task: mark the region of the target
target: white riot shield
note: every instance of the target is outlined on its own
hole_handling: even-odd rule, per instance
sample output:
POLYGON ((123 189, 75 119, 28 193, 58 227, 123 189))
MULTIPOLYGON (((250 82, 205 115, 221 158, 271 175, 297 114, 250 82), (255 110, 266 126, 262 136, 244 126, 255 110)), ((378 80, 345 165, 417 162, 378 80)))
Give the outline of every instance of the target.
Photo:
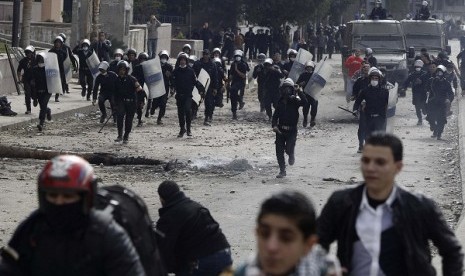
POLYGON ((386 132, 389 133, 393 133, 394 131, 394 121, 396 109, 396 105, 398 100, 398 83, 394 83, 396 84, 394 85, 388 82, 387 85, 388 90, 389 88, 389 95, 388 106, 386 116, 387 119, 386 124, 386 132))
POLYGON ((78 69, 80 65, 79 62, 79 57, 77 55, 73 54, 74 57, 76 61, 77 67, 78 69))
POLYGON ((305 70, 305 64, 310 60, 312 60, 313 56, 311 53, 306 50, 301 48, 298 52, 297 56, 292 66, 288 77, 292 79, 295 83, 297 81, 299 77, 305 70))
POLYGON ((312 76, 306 86, 304 90, 305 93, 310 96, 317 100, 321 91, 325 86, 331 75, 332 71, 332 67, 326 62, 326 58, 325 58, 318 63, 312 76))
POLYGON ((153 59, 142 62, 142 67, 144 75, 145 83, 147 86, 148 90, 145 91, 148 93, 148 98, 151 99, 157 98, 162 96, 166 93, 165 88, 164 80, 160 60, 158 55, 153 59))
POLYGON ((97 77, 100 72, 98 66, 99 68, 100 61, 95 51, 94 51, 92 55, 86 59, 86 62, 88 66, 94 79, 97 77))
POLYGON ((57 55, 55 53, 49 52, 43 52, 39 54, 44 57, 44 58, 47 89, 50 94, 60 94, 63 92, 59 68, 57 55))
MULTIPOLYGON (((210 83, 210 77, 208 73, 203 69, 202 68, 198 76, 198 81, 205 87, 205 91, 209 91, 208 90, 210 83)), ((193 101, 198 105, 200 105, 201 97, 197 88, 198 87, 194 87, 192 94, 193 94, 193 101)))
POLYGON ((64 61, 63 66, 64 66, 64 70, 66 81, 69 82, 71 80, 72 76, 72 65, 71 60, 69 56, 69 54, 64 61))

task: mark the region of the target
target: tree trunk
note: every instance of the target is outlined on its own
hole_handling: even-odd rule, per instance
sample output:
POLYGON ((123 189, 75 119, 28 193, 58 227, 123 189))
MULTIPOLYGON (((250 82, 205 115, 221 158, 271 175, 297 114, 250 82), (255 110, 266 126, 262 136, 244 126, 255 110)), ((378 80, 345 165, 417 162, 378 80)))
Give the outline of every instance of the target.
POLYGON ((92 17, 92 31, 91 38, 94 39, 98 39, 98 34, 100 30, 99 14, 100 12, 100 0, 93 0, 92 17))
POLYGON ((33 0, 24 0, 23 3, 23 12, 22 23, 21 32, 20 45, 23 49, 29 45, 30 45, 30 27, 32 16, 32 6, 33 0))
POLYGON ((30 159, 49 160, 58 155, 67 154, 76 155, 81 157, 88 161, 89 163, 98 165, 102 164, 110 166, 113 165, 161 165, 165 163, 159 160, 142 157, 121 157, 114 154, 106 153, 80 152, 59 151, 22 147, 16 146, 0 145, 0 158, 9 158, 30 159))

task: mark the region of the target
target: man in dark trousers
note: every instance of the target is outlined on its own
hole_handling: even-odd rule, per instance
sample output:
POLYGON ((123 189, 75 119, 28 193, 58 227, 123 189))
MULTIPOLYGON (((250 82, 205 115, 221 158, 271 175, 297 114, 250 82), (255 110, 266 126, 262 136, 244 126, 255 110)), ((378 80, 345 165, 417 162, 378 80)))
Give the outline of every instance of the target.
POLYGON ((99 32, 98 42, 97 40, 92 46, 92 47, 97 54, 98 57, 100 61, 105 61, 109 62, 110 60, 110 55, 109 55, 111 48, 112 45, 110 40, 106 39, 106 36, 104 32, 99 32))
MULTIPOLYGON (((76 58, 74 56, 72 52, 71 48, 66 42, 67 37, 66 36, 64 33, 60 33, 59 36, 62 37, 63 41, 62 47, 67 53, 73 67, 73 69, 76 73, 77 72, 79 65, 78 67, 78 62, 76 58)), ((64 88, 65 86, 65 92, 69 94, 69 88, 68 83, 65 82, 64 88)))
POLYGON ((95 104, 98 98, 98 106, 101 113, 100 123, 104 123, 107 116, 105 102, 109 101, 112 112, 113 120, 116 123, 115 107, 113 99, 113 95, 115 88, 115 84, 118 77, 116 73, 108 70, 109 66, 108 62, 104 61, 100 63, 99 68, 100 74, 96 77, 95 84, 93 90, 93 104, 95 104), (96 97, 100 86, 100 92, 97 99, 96 97))
POLYGON ((413 275, 432 276, 437 274, 431 262, 431 252, 430 241, 438 250, 439 254, 442 258, 442 275, 459 276, 463 274, 463 253, 461 245, 445 220, 440 209, 432 199, 420 194, 415 194, 403 189, 395 180, 403 167, 403 145, 399 138, 390 134, 377 132, 368 138, 364 147, 361 160, 361 170, 364 180, 362 184, 356 187, 334 192, 328 200, 322 211, 317 223, 317 231, 319 238, 319 242, 327 251, 333 242, 337 241, 337 255, 342 265, 347 271, 347 275, 413 275))
POLYGON ((442 135, 444 128, 447 123, 447 105, 450 105, 454 97, 451 85, 445 78, 445 73, 447 69, 443 65, 439 65, 436 70, 436 73, 434 77, 430 79, 430 94, 428 98, 427 106, 428 114, 426 119, 430 124, 430 128, 433 133, 432 138, 437 138, 437 140, 441 140, 442 135))
MULTIPOLYGON (((180 127, 180 131, 177 138, 182 138, 187 131, 187 136, 192 136, 191 131, 192 109, 191 111, 192 103, 192 94, 194 87, 200 88, 202 85, 199 86, 194 70, 187 65, 189 57, 185 53, 181 53, 177 58, 177 62, 179 66, 175 68, 172 75, 172 79, 176 92, 176 100, 177 110, 180 127)), ((199 89, 199 92, 205 92, 204 89, 199 89)))
POLYGON ((412 88, 412 103, 415 107, 416 113, 418 120, 417 125, 423 125, 423 114, 426 114, 426 105, 427 95, 429 80, 429 75, 422 69, 424 65, 421 60, 416 60, 414 64, 414 72, 410 73, 407 79, 404 83, 401 89, 406 90, 410 84, 412 88))
POLYGON ((266 114, 268 118, 270 122, 273 114, 271 107, 276 108, 278 101, 280 97, 279 88, 281 80, 284 76, 280 69, 278 65, 273 65, 273 59, 267 58, 264 63, 265 72, 264 83, 265 84, 264 89, 265 89, 264 94, 264 105, 266 114))
POLYGON ((256 39, 256 35, 254 34, 253 29, 254 28, 250 27, 248 32, 246 32, 245 37, 245 45, 244 54, 246 57, 248 52, 249 60, 251 60, 254 58, 256 58, 255 50, 254 46, 255 46, 256 39))
POLYGON ((88 66, 86 61, 93 53, 93 49, 90 48, 90 42, 88 39, 84 39, 81 44, 77 46, 73 49, 73 53, 77 55, 79 60, 79 82, 82 88, 81 95, 84 99, 85 96, 89 102, 92 91, 93 83, 93 77, 91 72, 88 66))
MULTIPOLYGON (((141 87, 144 87, 145 81, 144 72, 143 70, 142 63, 148 60, 149 59, 149 55, 145 52, 141 52, 138 56, 138 64, 134 67, 131 75, 135 77, 141 87)), ((141 127, 143 125, 142 116, 143 112, 143 108, 145 104, 145 100, 147 97, 146 93, 138 93, 137 98, 137 107, 136 111, 137 117, 138 122, 137 127, 141 127)))
POLYGON ((172 82, 172 78, 173 66, 169 62, 169 54, 167 50, 162 50, 159 54, 161 65, 162 72, 164 80, 165 90, 165 94, 162 96, 155 99, 149 99, 148 102, 145 117, 149 117, 149 113, 154 116, 156 108, 159 108, 159 112, 157 120, 157 125, 163 125, 162 120, 165 114, 166 110, 166 106, 168 98, 168 94, 171 88, 173 87, 172 82))
MULTIPOLYGON (((307 94, 305 94, 306 100, 307 98, 307 103, 303 107, 303 127, 307 127, 308 121, 308 117, 309 111, 311 116, 310 127, 314 127, 316 123, 315 121, 318 109, 318 100, 307 94)), ((297 81, 297 83, 302 89, 306 89, 305 88, 312 76, 315 68, 315 63, 311 60, 305 63, 305 72, 300 75, 297 81)))
MULTIPOLYGON (((355 82, 353 86, 351 100, 357 99, 361 92, 367 88, 370 84, 369 71, 371 67, 367 61, 362 61, 361 75, 355 82)), ((359 107, 356 111, 358 115, 358 121, 359 125, 358 126, 357 135, 359 143, 359 147, 358 148, 357 153, 361 153, 366 137, 366 119, 365 106, 365 102, 362 102, 359 107)))
POLYGON ((183 193, 175 182, 171 181, 163 181, 158 188, 158 193, 162 206, 159 210, 159 219, 156 224, 156 229, 165 235, 163 236, 157 236, 161 255, 168 272, 183 276, 186 275, 220 275, 222 271, 228 268, 232 265, 230 246, 218 223, 214 219, 207 208, 189 198, 183 193))
POLYGON ((257 90, 258 98, 260 105, 260 112, 264 112, 265 110, 264 97, 264 88, 265 84, 264 81, 265 75, 265 71, 264 62, 266 58, 266 55, 262 53, 261 52, 258 56, 258 64, 254 67, 253 74, 253 78, 257 80, 257 90))
POLYGON ((218 81, 219 83, 218 75, 218 71, 215 62, 213 62, 210 56, 210 52, 207 48, 203 50, 203 55, 201 59, 195 62, 193 68, 197 76, 199 75, 201 70, 203 69, 209 74, 210 80, 210 84, 204 98, 205 112, 204 126, 210 126, 212 122, 212 117, 214 112, 215 106, 215 97, 217 93, 218 89, 218 81))
POLYGON ((463 97, 465 94, 465 48, 462 48, 462 50, 457 56, 457 64, 460 69, 460 78, 461 94, 463 97))
POLYGON ((355 101, 353 111, 357 111, 364 99, 366 103, 365 107, 366 123, 366 135, 369 136, 372 132, 379 131, 386 131, 386 116, 389 97, 389 91, 382 84, 382 80, 383 76, 381 72, 376 68, 372 67, 369 72, 370 84, 366 89, 362 90, 360 94, 355 101))
POLYGON ((16 230, 8 244, 0 250, 0 275, 11 275, 20 276, 38 275, 57 276, 61 275, 74 276, 99 276, 103 275, 124 276, 146 276, 138 254, 130 238, 124 229, 116 223, 111 215, 102 211, 98 211, 94 208, 95 202, 97 180, 92 167, 88 162, 78 156, 68 155, 60 155, 47 162, 38 177, 37 185, 39 206, 16 230))
POLYGON ((246 80, 246 75, 249 68, 246 62, 241 59, 243 54, 241 50, 236 50, 234 54, 234 61, 231 65, 229 72, 229 78, 231 82, 230 89, 231 109, 233 116, 233 120, 237 120, 237 115, 236 113, 238 108, 238 104, 240 104, 240 110, 244 104, 240 95, 240 91, 241 91, 245 88, 246 80))
MULTIPOLYGON (((62 37, 61 36, 57 36, 54 41, 54 47, 48 51, 54 53, 57 55, 59 70, 62 86, 62 95, 66 90, 66 80, 64 68, 64 62, 68 55, 67 49, 63 47, 64 41, 62 37)), ((59 102, 59 93, 55 93, 55 102, 59 102)))
POLYGON ((286 152, 290 156, 288 161, 290 166, 294 165, 295 159, 294 151, 297 137, 297 125, 299 117, 299 107, 303 106, 308 102, 305 96, 301 91, 297 92, 294 88, 294 83, 291 78, 287 78, 280 89, 281 96, 273 114, 272 125, 273 130, 276 134, 276 139, 275 143, 277 160, 280 168, 280 173, 275 177, 282 178, 286 176, 286 168, 284 154, 286 152))
POLYGON ((211 45, 210 45, 212 41, 213 37, 213 33, 212 32, 209 28, 209 23, 207 22, 205 22, 200 32, 201 40, 203 40, 204 43, 203 48, 206 49, 210 49, 211 45))
POLYGON ((32 93, 30 84, 32 77, 32 69, 35 64, 35 49, 31 44, 25 48, 25 57, 19 61, 19 66, 18 64, 17 71, 18 81, 22 83, 25 91, 24 90, 25 98, 26 110, 25 114, 31 114, 31 99, 32 93))
POLYGON ((37 127, 40 132, 42 131, 44 126, 45 121, 46 117, 48 121, 51 121, 51 110, 48 105, 51 95, 48 91, 45 68, 45 61, 42 55, 38 54, 36 57, 35 66, 32 68, 31 91, 34 106, 39 105, 40 109, 39 116, 39 123, 37 127))
POLYGON ((128 74, 129 68, 129 64, 125 61, 120 61, 118 65, 118 77, 115 84, 114 100, 117 112, 117 122, 118 136, 114 142, 123 142, 123 144, 128 144, 129 135, 132 129, 133 121, 137 108, 138 94, 146 94, 138 82, 136 78, 128 74), (123 127, 124 129, 124 136, 123 133, 123 127))

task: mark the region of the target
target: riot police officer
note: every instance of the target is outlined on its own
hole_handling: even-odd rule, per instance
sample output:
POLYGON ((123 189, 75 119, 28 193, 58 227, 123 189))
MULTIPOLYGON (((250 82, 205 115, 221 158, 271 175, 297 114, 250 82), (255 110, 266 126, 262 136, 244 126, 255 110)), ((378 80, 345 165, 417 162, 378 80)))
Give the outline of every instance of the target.
POLYGON ((387 11, 382 6, 382 1, 380 0, 376 0, 375 2, 375 6, 372 11, 369 17, 372 20, 386 20, 387 18, 387 11))
POLYGON ((264 97, 264 89, 265 83, 264 85, 265 72, 264 63, 266 58, 266 54, 261 53, 259 54, 258 55, 258 64, 254 67, 253 74, 253 78, 257 80, 257 90, 258 98, 260 105, 260 112, 264 112, 265 110, 264 97))
POLYGON ((107 115, 105 104, 106 101, 109 101, 112 112, 113 120, 116 123, 115 106, 113 100, 113 95, 115 88, 115 84, 118 77, 116 73, 108 70, 109 66, 108 62, 104 61, 100 63, 99 68, 100 74, 96 78, 93 90, 93 104, 95 104, 97 100, 97 93, 100 86, 100 92, 98 95, 98 106, 101 113, 100 123, 104 123, 105 119, 106 119, 107 115))
MULTIPOLYGON (((135 77, 142 88, 143 86, 144 88, 145 81, 142 63, 148 60, 149 57, 147 53, 143 52, 141 52, 138 56, 138 63, 133 69, 133 71, 131 75, 135 77)), ((148 96, 144 93, 138 93, 137 98, 137 108, 136 110, 138 122, 137 127, 141 127, 143 124, 142 118, 143 108, 145 104, 145 100, 148 96)))
POLYGON ((108 71, 113 71, 111 72, 117 73, 117 66, 118 62, 122 60, 124 55, 124 51, 123 50, 118 48, 119 49, 116 49, 113 55, 113 61, 110 62, 108 71))
MULTIPOLYGON (((307 127, 308 121, 308 117, 309 111, 311 116, 310 127, 312 127, 316 125, 315 119, 317 114, 318 108, 318 100, 309 95, 305 94, 306 100, 307 98, 307 103, 303 107, 303 127, 307 127)), ((304 89, 308 83, 312 76, 315 68, 315 63, 310 60, 305 63, 305 72, 300 75, 297 81, 297 84, 304 89)))
POLYGON ((287 77, 288 76, 290 71, 297 56, 297 51, 293 49, 288 49, 287 54, 288 56, 288 60, 282 67, 283 74, 287 77))
POLYGON ((447 106, 452 102, 454 95, 450 83, 445 79, 446 67, 442 65, 437 66, 435 77, 430 79, 430 93, 427 104, 428 108, 428 115, 426 119, 430 124, 430 127, 433 132, 432 138, 437 138, 437 140, 441 140, 442 135, 445 125, 447 122, 447 106))
MULTIPOLYGON (((54 41, 54 47, 48 51, 54 53, 57 55, 59 70, 62 86, 62 93, 63 95, 65 90, 66 92, 66 80, 64 68, 64 62, 68 55, 66 48, 63 47, 64 41, 62 37, 61 36, 57 36, 54 41)), ((59 102, 59 93, 55 93, 55 102, 59 102)))
POLYGON ((134 68, 138 63, 137 56, 137 51, 134 49, 133 48, 129 48, 126 52, 127 60, 127 62, 129 66, 129 70, 128 74, 131 75, 134 68))
POLYGON ((89 102, 92 91, 93 83, 93 76, 87 64, 87 60, 93 53, 93 49, 90 48, 90 42, 88 39, 84 39, 81 44, 73 49, 73 53, 77 55, 79 60, 79 82, 82 88, 81 95, 84 99, 85 96, 89 102))
MULTIPOLYGON (((63 41, 62 48, 66 51, 69 58, 73 67, 73 70, 76 71, 78 70, 78 62, 74 56, 70 47, 66 42, 67 37, 66 36, 64 33, 60 33, 59 36, 62 37, 63 41)), ((65 86, 65 91, 63 92, 69 93, 69 87, 66 81, 65 80, 64 88, 65 86)))
MULTIPOLYGON (((353 101, 358 98, 362 91, 367 88, 370 84, 370 80, 369 73, 371 67, 369 61, 363 61, 362 63, 361 74, 359 78, 355 81, 353 86, 351 100, 353 101)), ((359 144, 358 148, 357 153, 362 153, 363 147, 365 140, 366 136, 366 121, 365 106, 365 102, 362 102, 357 111, 358 117, 358 125, 357 136, 359 144)), ((358 74, 353 74, 356 75, 358 74)))
POLYGON ((45 67, 45 61, 42 55, 38 54, 36 57, 35 65, 32 70, 32 74, 31 87, 32 95, 34 102, 34 107, 38 104, 40 108, 39 117, 39 123, 37 127, 39 131, 42 131, 44 126, 45 118, 49 121, 52 119, 51 114, 51 110, 48 106, 49 100, 51 96, 48 90, 46 78, 45 67))
POLYGON ((412 103, 415 107, 416 113, 418 120, 417 125, 423 125, 422 113, 426 114, 427 87, 429 83, 429 77, 427 73, 422 69, 424 65, 421 60, 416 60, 414 64, 415 71, 409 74, 407 79, 403 85, 403 90, 407 89, 410 84, 412 85, 412 103))
POLYGON ((31 44, 25 48, 25 57, 19 61, 19 64, 17 70, 18 81, 23 83, 25 98, 26 110, 25 114, 31 114, 31 88, 30 83, 32 76, 32 69, 35 64, 35 49, 31 44))
POLYGON ((264 87, 265 91, 264 92, 264 103, 266 114, 271 121, 272 115, 272 106, 276 108, 280 95, 279 90, 281 80, 284 76, 280 69, 278 65, 273 65, 273 59, 267 58, 264 63, 265 74, 264 81, 265 86, 264 87))
POLYGON ((164 80, 165 89, 165 93, 163 96, 153 99, 149 99, 148 102, 145 117, 149 117, 149 114, 154 116, 156 108, 159 108, 159 112, 157 120, 157 125, 161 125, 163 124, 162 120, 165 114, 166 110, 166 105, 167 103, 169 90, 173 87, 172 78, 173 66, 168 62, 170 57, 168 51, 164 50, 159 53, 161 65, 162 72, 164 80))
POLYGON ((204 98, 205 109, 205 113, 204 126, 210 126, 212 121, 212 117, 214 112, 215 106, 215 97, 217 93, 218 89, 218 71, 215 62, 212 61, 210 57, 210 51, 207 49, 203 49, 203 57, 199 60, 194 63, 193 69, 197 76, 200 74, 201 69, 205 70, 209 74, 210 78, 210 84, 204 98))
POLYGON ((385 131, 386 129, 387 110, 389 97, 389 90, 382 85, 383 77, 382 73, 375 67, 372 67, 369 72, 370 83, 368 87, 361 91, 356 100, 353 108, 354 112, 358 110, 363 100, 367 103, 365 105, 366 125, 367 129, 366 134, 366 138, 372 133, 376 131, 385 131))
POLYGON ((129 70, 129 64, 125 61, 120 61, 118 65, 118 77, 115 83, 114 99, 117 113, 117 120, 118 136, 115 142, 119 142, 123 141, 124 145, 128 143, 129 135, 131 131, 134 117, 137 107, 138 94, 145 94, 145 92, 135 78, 128 74, 129 70), (123 133, 123 126, 124 128, 124 136, 123 133))
POLYGON ((231 109, 233 116, 233 120, 237 120, 237 115, 236 113, 238 108, 238 104, 242 105, 239 109, 244 105, 243 101, 241 98, 240 91, 245 88, 246 79, 246 75, 248 70, 248 66, 242 59, 243 54, 241 50, 236 50, 234 53, 234 60, 230 67, 229 74, 229 79, 231 80, 230 91, 231 109))
POLYGON ((256 55, 254 56, 255 51, 254 47, 256 39, 256 35, 254 34, 253 29, 254 28, 250 27, 248 32, 245 35, 244 39, 245 45, 245 54, 246 56, 248 52, 249 54, 249 60, 251 60, 256 57, 256 55))
POLYGON ((306 98, 301 91, 297 92, 294 88, 294 82, 288 77, 283 83, 279 90, 280 92, 280 98, 276 106, 276 108, 273 114, 272 125, 273 130, 276 134, 276 139, 275 143, 277 160, 280 170, 279 174, 275 177, 282 178, 286 176, 286 167, 284 155, 285 151, 289 156, 289 165, 294 165, 295 159, 294 151, 297 137, 297 125, 299 117, 299 107, 306 104, 306 98))

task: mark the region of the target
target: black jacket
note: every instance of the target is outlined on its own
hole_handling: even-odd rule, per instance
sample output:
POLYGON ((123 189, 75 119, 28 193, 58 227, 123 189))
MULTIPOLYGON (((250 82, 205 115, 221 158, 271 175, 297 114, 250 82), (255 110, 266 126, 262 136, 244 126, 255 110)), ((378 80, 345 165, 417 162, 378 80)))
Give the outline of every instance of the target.
POLYGON ((93 50, 94 49, 90 48, 86 51, 84 51, 81 47, 77 46, 73 49, 73 53, 77 55, 79 60, 79 70, 82 71, 89 71, 89 68, 87 64, 87 58, 93 55, 93 50))
POLYGON ((217 68, 216 63, 211 60, 207 61, 209 62, 204 62, 202 59, 195 62, 193 68, 196 75, 197 77, 200 73, 201 69, 203 69, 208 73, 210 77, 210 81, 209 90, 210 91, 218 88, 218 72, 217 68))
MULTIPOLYGON (((408 268, 406 275, 413 276, 422 276, 437 275, 431 263, 431 254, 429 244, 430 239, 437 248, 442 258, 443 275, 448 276, 462 275, 463 267, 463 252, 459 242, 443 217, 440 210, 433 200, 421 195, 412 194, 398 187, 393 204, 393 220, 394 226, 403 242, 405 262, 408 268)), ((320 244, 327 250, 332 242, 337 241, 338 245, 337 255, 343 267, 347 268, 350 274, 353 248, 352 244, 357 216, 362 199, 364 184, 357 187, 334 192, 324 207, 317 223, 320 244)))
POLYGON ((387 19, 387 13, 386 9, 385 9, 381 7, 374 7, 369 17, 369 19, 374 20, 383 20, 387 19))
POLYGON ((257 82, 259 89, 263 89, 262 85, 264 85, 265 73, 264 65, 263 64, 259 64, 255 66, 253 72, 253 78, 257 79, 257 82))
POLYGON ((428 104, 432 104, 441 107, 445 107, 445 102, 447 99, 451 101, 453 101, 454 97, 454 94, 451 85, 445 78, 441 78, 439 79, 435 77, 436 78, 431 78, 431 93, 428 100, 428 104))
POLYGON ((296 130, 299 117, 299 107, 303 106, 307 104, 307 97, 301 92, 298 93, 300 100, 297 99, 295 91, 293 87, 281 87, 281 90, 288 89, 288 93, 280 91, 282 95, 279 100, 275 110, 272 117, 272 127, 278 126, 284 126, 291 127, 296 130))
POLYGON ((29 57, 24 57, 24 58, 20 60, 17 69, 17 74, 18 76, 21 71, 24 71, 23 76, 23 80, 22 78, 23 83, 29 83, 32 77, 32 69, 35 64, 34 57, 31 59, 27 58, 29 57))
POLYGON ((106 75, 99 74, 96 78, 93 90, 93 100, 96 100, 99 87, 100 87, 100 94, 111 95, 114 93, 115 88, 115 84, 118 78, 118 77, 115 72, 108 71, 106 75))
POLYGON ((88 222, 71 233, 63 234, 56 233, 48 226, 43 215, 36 211, 18 227, 8 245, 19 254, 19 258, 16 262, 6 251, 2 253, 3 261, 0 265, 0 273, 7 268, 15 272, 10 275, 20 276, 60 276, 64 275, 71 276, 101 276, 105 275, 120 276, 144 276, 145 272, 140 262, 139 257, 129 237, 123 228, 116 223, 111 216, 103 214, 102 212, 93 210, 89 216, 88 222))
POLYGON ((361 94, 361 91, 365 89, 369 86, 370 82, 370 79, 371 78, 362 76, 356 80, 353 86, 353 90, 352 95, 355 99, 361 94))
POLYGON ((108 41, 110 40, 106 40, 103 42, 99 41, 94 43, 92 46, 92 47, 95 51, 100 61, 105 61, 109 62, 110 61, 110 57, 109 53, 111 49, 111 42, 108 41))
POLYGON ((192 92, 198 81, 197 80, 195 73, 193 69, 187 66, 184 68, 178 67, 173 71, 172 78, 174 86, 176 90, 176 96, 177 98, 185 96, 186 97, 192 97, 192 92))
POLYGON ((158 236, 157 242, 159 246, 161 255, 168 272, 177 272, 180 266, 217 252, 230 246, 219 225, 213 218, 208 209, 196 202, 186 197, 183 192, 179 192, 166 201, 164 206, 159 209, 159 219, 156 226, 158 230, 165 234, 164 238, 158 236))
POLYGON ((62 47, 62 48, 57 49, 55 48, 50 49, 49 52, 55 53, 57 55, 59 70, 60 70, 60 74, 64 74, 64 61, 68 56, 67 50, 62 47))
POLYGON ((365 112, 368 115, 374 115, 376 114, 382 117, 386 118, 386 115, 389 98, 389 93, 388 89, 384 88, 379 85, 376 87, 369 85, 367 88, 362 90, 355 101, 353 109, 354 111, 358 109, 362 101, 364 100, 366 101, 365 112))
POLYGON ((307 71, 306 71, 301 74, 296 82, 296 84, 297 84, 303 88, 305 88, 311 78, 313 74, 313 72, 311 73, 307 71))
POLYGON ((167 62, 163 64, 161 64, 161 67, 163 75, 165 88, 166 94, 169 92, 169 88, 174 86, 173 85, 172 82, 172 78, 173 66, 167 62))

